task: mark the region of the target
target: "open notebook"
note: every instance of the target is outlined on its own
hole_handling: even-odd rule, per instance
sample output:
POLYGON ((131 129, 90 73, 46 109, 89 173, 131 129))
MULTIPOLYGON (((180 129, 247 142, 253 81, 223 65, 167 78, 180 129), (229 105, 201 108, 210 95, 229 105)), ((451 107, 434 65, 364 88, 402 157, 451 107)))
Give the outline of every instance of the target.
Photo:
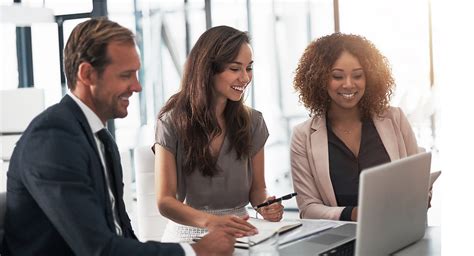
MULTIPOLYGON (((271 222, 266 220, 260 219, 251 218, 247 221, 258 229, 259 233, 254 235, 253 239, 257 244, 262 242, 269 238, 276 232, 280 234, 284 233, 299 227, 303 224, 299 221, 295 220, 283 220, 279 222, 271 222)), ((248 248, 248 237, 241 237, 243 238, 238 238, 236 242, 235 247, 240 248, 248 248)))

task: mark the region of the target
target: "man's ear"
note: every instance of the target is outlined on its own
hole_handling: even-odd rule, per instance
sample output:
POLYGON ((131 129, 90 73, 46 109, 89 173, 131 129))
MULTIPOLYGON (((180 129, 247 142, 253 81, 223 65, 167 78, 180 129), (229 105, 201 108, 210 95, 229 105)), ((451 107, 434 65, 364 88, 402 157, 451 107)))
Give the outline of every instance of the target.
POLYGON ((78 82, 81 82, 82 84, 90 86, 96 84, 97 74, 94 68, 90 63, 86 62, 82 62, 79 66, 78 68, 77 77, 78 82))

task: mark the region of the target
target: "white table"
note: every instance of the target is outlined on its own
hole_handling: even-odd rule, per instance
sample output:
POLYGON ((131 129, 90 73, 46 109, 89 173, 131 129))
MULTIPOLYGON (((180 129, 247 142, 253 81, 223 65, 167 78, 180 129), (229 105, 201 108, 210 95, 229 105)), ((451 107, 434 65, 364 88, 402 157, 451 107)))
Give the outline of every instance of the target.
POLYGON ((437 226, 428 226, 425 232, 425 236, 420 240, 413 244, 408 246, 392 255, 401 256, 415 256, 421 255, 419 256, 432 255, 441 255, 441 227, 437 226))
MULTIPOLYGON (((441 255, 441 228, 438 226, 428 226, 426 230, 424 238, 411 245, 408 246, 393 254, 397 256, 436 256, 441 255)), ((248 256, 248 250, 242 249, 236 249, 233 255, 238 256, 248 256)), ((301 220, 303 223, 303 226, 305 222, 313 222, 318 220, 305 220, 301 220)), ((312 236, 304 238, 301 241, 312 238, 312 236)), ((286 255, 280 254, 280 256, 288 256, 286 255)), ((285 234, 281 235, 285 237, 285 234)))

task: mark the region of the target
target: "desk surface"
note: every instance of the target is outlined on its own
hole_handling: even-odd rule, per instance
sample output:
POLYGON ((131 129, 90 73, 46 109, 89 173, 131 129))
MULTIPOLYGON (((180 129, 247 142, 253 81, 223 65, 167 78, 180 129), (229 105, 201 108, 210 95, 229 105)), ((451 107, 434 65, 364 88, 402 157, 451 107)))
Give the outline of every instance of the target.
MULTIPOLYGON (((425 232, 425 236, 420 240, 413 244, 408 246, 393 254, 393 255, 398 256, 436 256, 441 255, 441 228, 438 226, 428 226, 425 232)), ((236 249, 233 255, 238 256, 248 256, 248 250, 242 249, 236 249)), ((302 220, 303 224, 307 221, 318 221, 316 220, 302 220)), ((280 252, 280 256, 287 256, 282 254, 280 252)), ((305 240, 311 237, 301 239, 305 240)))
POLYGON ((441 228, 438 226, 428 226, 425 232, 425 236, 422 239, 411 245, 410 245, 392 255, 401 256, 411 256, 418 255, 422 256, 429 255, 441 255, 441 228))

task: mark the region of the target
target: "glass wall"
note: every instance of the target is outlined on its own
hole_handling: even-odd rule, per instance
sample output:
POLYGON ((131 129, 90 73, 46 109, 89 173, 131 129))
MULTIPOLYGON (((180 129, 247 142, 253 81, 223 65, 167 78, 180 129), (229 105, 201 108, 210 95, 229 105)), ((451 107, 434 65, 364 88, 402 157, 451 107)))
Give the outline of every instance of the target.
POLYGON ((414 127, 420 146, 429 149, 434 148, 434 142, 431 130, 431 117, 434 112, 433 103, 434 99, 430 80, 429 15, 429 1, 415 1, 403 0, 388 4, 382 1, 370 0, 353 1, 347 0, 340 0, 340 20, 341 32, 358 34, 363 35, 374 43, 391 62, 393 74, 396 81, 396 89, 392 101, 392 105, 401 107, 414 127))
POLYGON ((16 44, 16 37, 15 26, 11 24, 0 23, 0 31, 2 38, 0 41, 0 51, 1 55, 0 62, 0 89, 13 89, 18 87, 18 71, 17 67, 16 44))
MULTIPOLYGON (((270 193, 280 195, 292 191, 289 157, 289 144, 292 127, 308 118, 308 111, 300 104, 292 86, 292 82, 297 62, 309 42, 321 36, 335 32, 333 0, 212 0, 210 4, 210 16, 213 26, 226 24, 250 32, 254 51, 254 80, 246 96, 246 103, 263 113, 270 133, 266 146, 266 179, 270 193)), ((204 0, 179 1, 175 0, 116 0, 107 2, 109 17, 137 33, 137 39, 142 59, 140 78, 144 92, 132 96, 128 117, 115 120, 117 142, 122 151, 132 149, 138 145, 153 145, 154 125, 158 111, 170 96, 178 90, 183 66, 187 53, 197 39, 206 29, 206 8, 204 0)), ((420 145, 428 149, 436 148, 435 127, 432 117, 435 111, 436 87, 430 83, 430 61, 428 1, 413 1, 339 0, 340 32, 362 34, 372 41, 390 59, 397 86, 392 104, 403 108, 413 125, 420 145)), ((58 33, 56 24, 32 25, 34 86, 46 89, 46 104, 50 105, 57 102, 61 97, 58 33)), ((0 89, 15 88, 18 84, 15 26, 1 23, 2 38, 1 43, 0 89)), ((53 8, 56 15, 88 12, 92 11, 92 0, 78 1, 38 0, 22 2, 32 5, 53 8)), ((64 23, 64 36, 65 42, 72 28, 82 20, 72 20, 64 23)), ((293 199, 285 206, 290 209, 297 206, 293 199)), ((1 0, 1 5, 12 2, 1 0)))
MULTIPOLYGON (((266 147, 266 177, 270 192, 282 194, 292 191, 289 158, 289 143, 292 126, 308 118, 308 113, 300 104, 292 86, 292 81, 297 61, 308 43, 318 37, 335 31, 333 2, 325 0, 302 0, 298 1, 276 0, 247 1, 241 0, 213 0, 210 5, 212 26, 225 24, 250 32, 254 51, 254 81, 246 96, 246 103, 262 112, 270 132, 266 147)), ((132 148, 138 144, 152 144, 154 124, 158 110, 168 98, 178 90, 181 71, 187 53, 199 36, 206 28, 206 17, 204 1, 130 1, 109 1, 110 17, 134 29, 138 33, 143 62, 143 69, 141 79, 144 88, 139 109, 131 108, 129 117, 116 121, 118 141, 122 148, 132 148)), ((360 34, 371 40, 390 59, 397 85, 392 104, 403 108, 413 125, 421 146, 430 149, 435 146, 432 128, 433 100, 430 74, 428 2, 410 3, 406 1, 387 3, 373 0, 351 1, 340 0, 339 4, 340 32, 360 34)), ((286 207, 296 207, 295 201, 290 201, 286 207)))

